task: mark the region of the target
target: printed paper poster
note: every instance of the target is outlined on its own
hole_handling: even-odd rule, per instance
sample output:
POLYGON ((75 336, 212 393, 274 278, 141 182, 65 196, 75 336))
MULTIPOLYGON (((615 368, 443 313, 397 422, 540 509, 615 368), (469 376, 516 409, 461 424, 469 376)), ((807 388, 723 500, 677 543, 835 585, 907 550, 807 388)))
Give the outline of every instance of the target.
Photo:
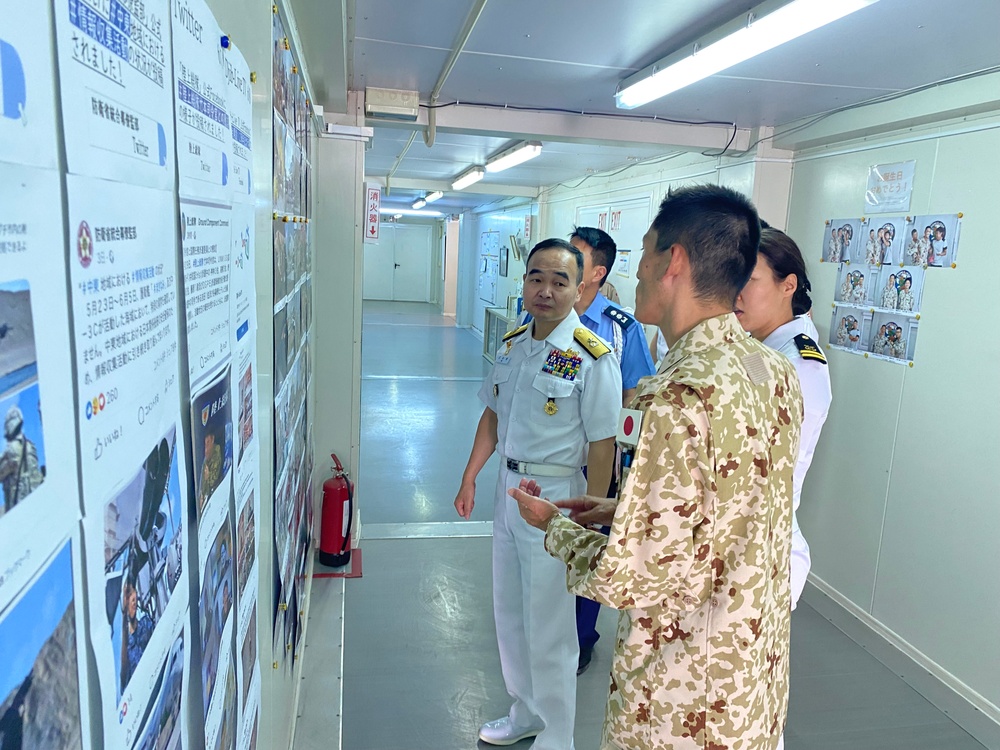
POLYGON ((227 101, 228 85, 226 79, 225 61, 227 52, 222 46, 222 35, 214 17, 204 0, 171 0, 174 79, 174 107, 177 123, 178 180, 179 192, 183 197, 225 199, 230 196, 230 152, 232 133, 227 101))
POLYGON ((56 40, 68 172, 169 190, 174 186, 174 122, 170 28, 168 0, 147 0, 125 4, 116 0, 56 0, 56 40))
POLYGON ((55 75, 52 61, 51 2, 14 3, 5 1, 0 8, 4 18, 0 29, 0 162, 24 164, 55 169, 58 165, 54 86, 55 75))
POLYGON ((58 750, 85 750, 91 746, 87 697, 86 652, 83 629, 80 577, 79 539, 76 534, 71 540, 64 540, 48 560, 38 560, 43 565, 16 596, 0 598, 0 651, 3 655, 3 668, 0 672, 0 747, 58 750))
POLYGON ((232 200, 252 203, 253 199, 252 174, 253 154, 252 131, 252 95, 249 66, 237 46, 233 43, 224 56, 224 66, 228 89, 226 97, 229 117, 231 140, 230 148, 232 158, 229 183, 232 191, 232 200))
POLYGON ((0 601, 21 590, 62 540, 74 530, 81 514, 74 430, 63 429, 59 421, 74 413, 67 284, 63 260, 65 249, 60 178, 55 171, 4 164, 6 179, 0 182, 0 418, 3 428, 0 448, 0 601))

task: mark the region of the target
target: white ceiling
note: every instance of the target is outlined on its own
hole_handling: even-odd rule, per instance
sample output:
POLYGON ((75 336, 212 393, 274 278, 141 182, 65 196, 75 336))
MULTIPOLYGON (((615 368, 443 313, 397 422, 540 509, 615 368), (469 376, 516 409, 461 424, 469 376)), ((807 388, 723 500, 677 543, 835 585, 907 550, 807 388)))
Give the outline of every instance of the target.
MULTIPOLYGON (((1000 64, 1000 0, 881 0, 866 9, 726 71, 629 113, 685 120, 733 122, 744 128, 785 123, 1000 64)), ((613 97, 619 81, 754 6, 747 0, 624 0, 615 4, 593 0, 489 0, 442 90, 439 101, 545 108, 619 115, 613 97)), ((340 90, 379 87, 417 90, 426 103, 475 0, 292 0, 306 59, 318 93, 326 90, 334 107, 340 100, 340 90), (345 45, 332 43, 321 31, 344 28, 345 45)), ((538 187, 582 178, 590 171, 606 171, 673 152, 670 146, 560 143, 545 138, 543 156, 485 180, 500 184, 538 187)), ((499 150, 510 141, 503 137, 438 131, 433 148, 427 148, 420 133, 395 172, 395 178, 444 181, 499 150)), ((377 178, 389 174, 411 131, 376 126, 374 143, 366 158, 366 173, 377 178)))

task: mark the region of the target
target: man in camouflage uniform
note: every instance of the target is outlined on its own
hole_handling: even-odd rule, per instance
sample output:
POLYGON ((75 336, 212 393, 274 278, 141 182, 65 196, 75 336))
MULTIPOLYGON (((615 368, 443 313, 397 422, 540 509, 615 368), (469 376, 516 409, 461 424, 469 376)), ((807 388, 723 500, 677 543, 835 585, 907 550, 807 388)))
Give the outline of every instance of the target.
POLYGON ((631 406, 643 412, 637 447, 618 502, 589 497, 559 502, 582 524, 613 520, 610 540, 562 516, 555 505, 536 497, 539 488, 529 481, 511 491, 528 523, 546 530, 545 549, 566 564, 569 590, 621 610, 602 744, 603 750, 775 750, 782 732, 787 706, 790 593, 789 576, 793 477, 803 410, 799 381, 789 360, 749 337, 732 313, 734 301, 755 265, 760 230, 756 211, 746 199, 725 187, 700 186, 670 193, 645 237, 638 275, 636 318, 661 327, 670 348, 657 374, 641 382, 631 406))
POLYGON ((203 510, 206 503, 220 483, 222 476, 222 465, 223 461, 221 447, 216 442, 214 433, 210 431, 204 436, 204 454, 201 483, 199 495, 199 513, 203 510))
POLYGON ((3 487, 4 495, 3 513, 8 512, 44 482, 44 477, 39 465, 36 446, 23 433, 23 414, 17 406, 12 406, 7 413, 4 424, 4 432, 7 443, 0 460, 0 481, 3 487))

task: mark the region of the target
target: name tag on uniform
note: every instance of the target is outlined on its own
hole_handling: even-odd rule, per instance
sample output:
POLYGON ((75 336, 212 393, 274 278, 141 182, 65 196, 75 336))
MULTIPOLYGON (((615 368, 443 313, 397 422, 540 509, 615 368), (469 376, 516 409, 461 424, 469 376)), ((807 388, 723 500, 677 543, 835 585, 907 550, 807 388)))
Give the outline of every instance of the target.
POLYGON ((495 362, 498 364, 509 364, 511 356, 508 354, 497 355, 495 362))
POLYGON ((643 411, 632 409, 622 409, 620 413, 617 437, 617 441, 620 445, 635 447, 638 442, 640 434, 643 411))

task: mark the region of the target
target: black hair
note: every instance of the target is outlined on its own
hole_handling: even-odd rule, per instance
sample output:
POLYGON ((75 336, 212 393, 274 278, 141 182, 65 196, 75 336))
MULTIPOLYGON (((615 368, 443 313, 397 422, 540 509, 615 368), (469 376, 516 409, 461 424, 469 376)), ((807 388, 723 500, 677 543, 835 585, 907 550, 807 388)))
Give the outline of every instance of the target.
POLYGON ((617 252, 617 247, 613 238, 603 230, 592 227, 575 227, 570 235, 570 240, 577 239, 587 244, 591 249, 593 265, 605 267, 606 271, 605 275, 600 279, 599 287, 603 286, 615 263, 617 252))
POLYGON ((806 273, 805 262, 798 246, 789 236, 777 229, 769 228, 762 231, 759 246, 759 253, 765 257, 772 269, 775 280, 780 281, 792 273, 796 276, 797 286, 792 298, 792 308, 795 315, 807 313, 812 308, 812 302, 809 294, 811 286, 806 273))
POLYGON ((731 307, 748 280, 756 263, 760 232, 759 218, 753 204, 743 195, 729 188, 712 185, 701 185, 671 190, 661 203, 651 228, 657 232, 656 252, 664 252, 676 243, 684 246, 690 259, 694 292, 699 299, 722 303, 731 307))
POLYGON ((577 267, 577 284, 581 284, 583 279, 584 261, 582 253, 568 242, 559 238, 548 238, 537 243, 530 251, 525 261, 526 270, 533 255, 539 251, 551 249, 560 249, 570 253, 574 257, 577 267))

